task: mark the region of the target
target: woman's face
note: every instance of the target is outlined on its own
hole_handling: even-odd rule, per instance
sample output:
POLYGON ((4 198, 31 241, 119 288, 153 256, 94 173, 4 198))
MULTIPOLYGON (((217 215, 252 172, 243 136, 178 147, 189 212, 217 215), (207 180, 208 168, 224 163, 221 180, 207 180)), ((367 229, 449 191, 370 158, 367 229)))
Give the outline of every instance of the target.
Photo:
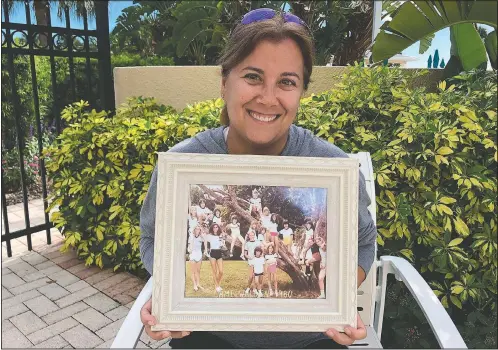
POLYGON ((310 223, 306 223, 306 225, 305 225, 308 231, 311 227, 311 224, 310 223))
POLYGON ((265 149, 272 149, 281 145, 280 153, 286 142, 289 128, 296 116, 303 91, 303 80, 304 64, 302 54, 297 44, 291 39, 285 39, 280 42, 263 41, 258 44, 250 55, 234 68, 222 82, 222 92, 224 96, 230 121, 230 132, 234 132, 235 139, 238 144, 236 149, 260 149, 263 154, 265 149))
POLYGON ((205 203, 204 202, 200 202, 200 207, 204 209, 205 207, 205 203))
POLYGON ((194 230, 194 236, 197 237, 199 236, 201 231, 200 227, 197 226, 194 230))
POLYGON ((218 234, 219 229, 218 225, 214 225, 212 229, 213 229, 213 233, 216 234, 218 234))
POLYGON ((235 218, 233 219, 232 220, 232 224, 236 225, 237 223, 237 219, 235 218))
POLYGON ((267 216, 270 214, 269 209, 265 208, 263 211, 264 215, 267 216))

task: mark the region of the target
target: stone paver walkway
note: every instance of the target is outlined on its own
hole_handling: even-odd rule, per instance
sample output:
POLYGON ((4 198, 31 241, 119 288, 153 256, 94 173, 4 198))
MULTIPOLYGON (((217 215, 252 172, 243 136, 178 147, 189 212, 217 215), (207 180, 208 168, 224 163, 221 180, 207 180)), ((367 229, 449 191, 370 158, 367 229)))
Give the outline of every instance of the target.
MULTIPOLYGON (((2 245, 1 297, 2 301, 2 329, 1 348, 109 348, 123 321, 146 281, 126 272, 114 273, 111 268, 102 270, 97 267, 88 267, 77 258, 74 251, 60 253, 63 239, 55 227, 52 231, 52 245, 46 245, 46 232, 40 232, 32 235, 33 251, 27 251, 26 236, 11 241, 13 256, 8 259, 4 241, 2 245)), ((156 342, 143 333, 136 348, 169 348, 168 343, 164 341, 156 342)))

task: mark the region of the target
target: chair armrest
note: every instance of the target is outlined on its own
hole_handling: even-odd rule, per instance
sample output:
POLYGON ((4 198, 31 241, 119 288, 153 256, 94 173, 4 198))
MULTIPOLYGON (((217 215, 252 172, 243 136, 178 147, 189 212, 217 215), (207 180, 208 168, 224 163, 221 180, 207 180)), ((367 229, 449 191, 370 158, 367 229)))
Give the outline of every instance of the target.
MULTIPOLYGON (((417 270, 406 260, 402 258, 390 256, 383 256, 380 258, 382 275, 391 273, 395 275, 397 279, 406 285, 421 308, 429 323, 434 333, 441 348, 468 348, 449 315, 439 300, 430 287, 417 270)), ((385 284, 388 279, 383 279, 385 284)))
POLYGON ((135 348, 137 344, 144 327, 140 318, 140 311, 143 306, 152 296, 152 278, 150 278, 138 296, 120 328, 110 348, 135 348))

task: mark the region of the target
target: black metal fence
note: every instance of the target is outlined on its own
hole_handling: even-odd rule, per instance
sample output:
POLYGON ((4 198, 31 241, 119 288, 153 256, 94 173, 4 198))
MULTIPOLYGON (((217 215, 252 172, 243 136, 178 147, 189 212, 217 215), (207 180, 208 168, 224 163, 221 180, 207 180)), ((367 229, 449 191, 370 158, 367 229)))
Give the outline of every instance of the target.
POLYGON ((83 29, 74 29, 71 25, 71 9, 56 1, 40 0, 22 1, 2 0, 3 17, 2 22, 2 81, 2 86, 8 88, 9 94, 2 93, 2 126, 6 126, 7 118, 11 118, 10 130, 2 130, 2 154, 9 142, 12 149, 17 149, 24 216, 25 228, 11 232, 9 226, 5 182, 5 172, 2 165, 2 203, 3 225, 1 242, 6 242, 8 257, 12 256, 11 239, 26 236, 28 249, 32 249, 31 234, 45 230, 47 244, 51 244, 50 230, 53 226, 49 219, 47 197, 47 179, 44 162, 41 156, 43 148, 43 126, 47 121, 47 115, 51 116, 56 136, 60 133, 64 126, 59 114, 65 105, 82 99, 90 102, 92 107, 115 111, 110 54, 108 8, 108 1, 94 1, 91 10, 95 17, 96 29, 90 31, 88 24, 89 14, 84 6, 80 6, 80 15, 83 21, 83 29), (38 165, 43 197, 44 223, 31 226, 28 202, 30 198, 27 185, 27 167, 25 157, 27 127, 30 127, 37 140, 38 165), (35 57, 48 57, 51 83, 51 104, 48 114, 46 105, 41 111, 36 61, 35 57), (53 27, 50 11, 52 6, 57 6, 65 21, 65 27, 53 27), (10 20, 13 4, 17 6, 16 11, 24 11, 27 23, 15 23, 10 20), (62 59, 68 66, 69 74, 63 87, 58 81, 59 67, 62 59), (30 79, 29 101, 26 101, 26 92, 19 92, 20 78, 22 74, 30 79), (22 104, 30 104, 32 125, 26 125, 26 115, 22 104), (40 11, 44 20, 43 24, 32 24, 32 15, 40 19, 40 11), (25 66, 18 64, 19 57, 25 59, 25 66), (79 81, 75 73, 75 69, 79 69, 79 81))

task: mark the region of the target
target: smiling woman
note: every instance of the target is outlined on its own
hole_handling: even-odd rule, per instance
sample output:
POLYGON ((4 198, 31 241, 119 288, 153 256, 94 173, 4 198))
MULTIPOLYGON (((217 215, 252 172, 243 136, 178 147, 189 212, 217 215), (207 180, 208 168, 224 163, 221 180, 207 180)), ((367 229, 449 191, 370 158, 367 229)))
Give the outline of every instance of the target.
MULTIPOLYGON (((290 20, 284 15, 254 22, 246 21, 235 29, 219 61, 222 68, 222 81, 221 94, 225 102, 221 118, 222 125, 230 125, 227 142, 230 153, 255 154, 280 154, 286 143, 290 126, 296 117, 300 99, 308 87, 313 65, 313 44, 305 25, 297 20, 290 20)), ((265 13, 269 9, 262 9, 261 13, 266 18, 265 13)))
MULTIPOLYGON (((289 13, 278 13, 270 9, 259 9, 247 13, 232 33, 220 61, 222 70, 221 93, 225 103, 221 116, 222 127, 204 131, 172 148, 167 152, 217 154, 240 154, 338 158, 347 158, 346 153, 330 143, 315 136, 309 131, 294 125, 301 98, 309 85, 313 64, 313 44, 308 28, 302 20, 289 13)), ((357 328, 346 327, 343 334, 331 328, 326 333, 284 332, 264 332, 256 335, 252 332, 199 332, 194 329, 174 332, 164 331, 153 332, 150 326, 156 324, 156 319, 151 314, 151 300, 142 308, 141 317, 148 335, 157 340, 169 337, 175 338, 169 344, 174 348, 263 348, 267 347, 286 348, 333 348, 336 343, 347 345, 366 337, 366 330, 358 316, 357 328)), ((367 208, 370 204, 363 176, 360 172, 358 219, 358 285, 364 280, 373 262, 375 251, 376 228, 367 208)), ((140 244, 141 256, 145 267, 152 274, 153 263, 157 186, 158 173, 156 168, 153 173, 150 186, 140 216, 141 237, 140 244)))
POLYGON ((226 111, 230 127, 227 141, 230 153, 253 154, 267 154, 269 146, 273 154, 279 154, 283 149, 287 140, 289 129, 295 118, 304 89, 302 81, 303 73, 303 60, 299 46, 291 39, 285 39, 279 43, 266 40, 257 45, 252 53, 230 71, 228 75, 222 80, 222 95, 226 103, 226 111))

